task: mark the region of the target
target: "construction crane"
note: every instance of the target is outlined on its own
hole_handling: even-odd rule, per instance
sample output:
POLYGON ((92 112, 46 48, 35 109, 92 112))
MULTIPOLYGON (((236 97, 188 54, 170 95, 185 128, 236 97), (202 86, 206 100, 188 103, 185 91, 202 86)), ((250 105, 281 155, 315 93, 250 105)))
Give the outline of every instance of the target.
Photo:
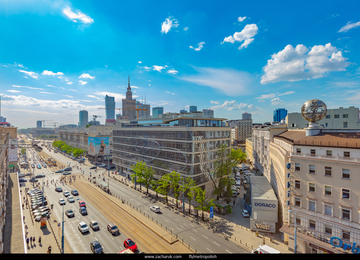
POLYGON ((96 118, 101 118, 101 116, 95 115, 93 115, 93 125, 95 125, 95 122, 96 118))
POLYGON ((139 111, 144 110, 142 111, 147 111, 147 109, 138 108, 130 109, 115 108, 105 108, 101 107, 103 108, 96 108, 99 109, 107 109, 122 110, 136 110, 137 112, 137 118, 139 118, 139 111))
POLYGON ((41 127, 46 128, 45 125, 45 121, 49 121, 47 122, 51 121, 55 121, 53 120, 39 120, 37 121, 41 121, 43 125, 43 126, 41 127))

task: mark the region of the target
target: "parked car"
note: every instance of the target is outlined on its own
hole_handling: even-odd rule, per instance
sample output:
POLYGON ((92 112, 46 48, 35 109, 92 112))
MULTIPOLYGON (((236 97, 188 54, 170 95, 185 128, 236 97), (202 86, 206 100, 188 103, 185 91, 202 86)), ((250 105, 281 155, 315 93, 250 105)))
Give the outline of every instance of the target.
POLYGON ((242 216, 246 218, 248 218, 250 216, 248 211, 244 209, 241 211, 242 216))
POLYGON ((78 224, 78 228, 82 234, 83 233, 89 232, 89 229, 86 223, 85 222, 81 222, 78 224))
POLYGON ((108 223, 107 230, 113 235, 118 235, 120 233, 119 230, 115 224, 111 223, 109 225, 108 223))
POLYGON ((137 247, 137 246, 134 241, 133 241, 129 238, 124 241, 124 246, 125 248, 129 248, 132 252, 136 252, 138 250, 137 247))

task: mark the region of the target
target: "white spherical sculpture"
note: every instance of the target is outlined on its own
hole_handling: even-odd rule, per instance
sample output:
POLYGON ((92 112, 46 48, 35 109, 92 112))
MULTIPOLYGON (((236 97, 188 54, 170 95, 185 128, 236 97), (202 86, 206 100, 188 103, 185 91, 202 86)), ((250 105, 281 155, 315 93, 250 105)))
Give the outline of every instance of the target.
POLYGON ((303 104, 301 109, 301 113, 304 118, 305 119, 310 122, 315 122, 319 121, 324 118, 327 112, 327 108, 326 104, 322 101, 317 99, 314 99, 307 101, 303 104))

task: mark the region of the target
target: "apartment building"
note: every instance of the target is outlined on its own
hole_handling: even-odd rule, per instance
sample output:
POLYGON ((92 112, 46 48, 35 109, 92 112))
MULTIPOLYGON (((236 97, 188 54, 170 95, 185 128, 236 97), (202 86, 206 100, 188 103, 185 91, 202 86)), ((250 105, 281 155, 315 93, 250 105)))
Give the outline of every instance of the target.
POLYGON ((186 177, 192 177, 197 185, 205 188, 208 196, 212 195, 213 189, 212 184, 208 176, 213 173, 216 159, 216 154, 219 149, 220 145, 225 144, 230 147, 230 127, 222 127, 222 122, 226 119, 181 117, 164 119, 160 121, 152 122, 148 120, 140 124, 131 125, 114 130, 113 135, 113 163, 117 166, 117 170, 121 172, 125 170, 130 171, 132 165, 139 161, 144 161, 148 166, 152 166, 155 172, 155 179, 159 179, 163 175, 175 171, 186 177))
POLYGON ((295 224, 296 222, 297 251, 301 253, 346 253, 351 252, 352 248, 360 244, 360 207, 358 183, 360 183, 360 131, 328 130, 322 130, 320 134, 312 136, 306 136, 305 130, 290 130, 275 136, 270 146, 270 157, 271 179, 277 180, 279 204, 282 204, 281 215, 283 225, 280 231, 284 233, 284 241, 288 243, 289 249, 294 250, 295 232, 295 224), (341 248, 339 244, 346 244, 350 245, 346 251, 341 248))

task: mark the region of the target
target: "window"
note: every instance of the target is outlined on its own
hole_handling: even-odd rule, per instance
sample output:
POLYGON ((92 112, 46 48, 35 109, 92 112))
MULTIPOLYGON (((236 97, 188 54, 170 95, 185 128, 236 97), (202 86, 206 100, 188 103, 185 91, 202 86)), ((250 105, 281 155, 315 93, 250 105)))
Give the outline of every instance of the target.
POLYGON ((309 228, 311 229, 315 229, 316 227, 316 222, 312 220, 309 220, 309 228))
POLYGON ((325 225, 324 232, 325 234, 332 235, 332 227, 331 226, 325 225))
POLYGON ((343 118, 348 118, 348 114, 343 114, 343 118))
POLYGON ((325 190, 325 195, 330 196, 332 195, 332 187, 327 185, 326 184, 324 188, 325 190))
POLYGON ((342 230, 342 239, 345 240, 350 241, 350 231, 348 231, 342 230))
POLYGON ((331 115, 325 115, 327 116, 324 118, 329 119, 331 118, 331 115))
POLYGON ((316 207, 315 201, 309 200, 308 203, 308 209, 312 211, 315 211, 315 205, 316 207))
POLYGON ((331 176, 331 167, 325 166, 325 176, 331 176))
POLYGON ((315 165, 309 165, 309 173, 311 174, 315 174, 315 165))
POLYGON ((301 154, 301 148, 297 148, 296 151, 297 154, 301 154))
POLYGON ((339 114, 335 114, 334 117, 335 118, 340 118, 339 114))
POLYGON ((299 197, 294 197, 294 206, 301 207, 301 198, 299 197))
POLYGON ((301 188, 300 181, 301 180, 295 180, 295 189, 300 189, 301 188))
POLYGON ((316 150, 315 149, 311 149, 311 156, 315 156, 316 154, 316 150))
POLYGON ((350 216, 351 212, 350 209, 348 209, 342 208, 341 211, 341 218, 345 220, 350 220, 350 216))
POLYGON ((332 151, 330 150, 326 150, 326 155, 328 156, 332 156, 332 151))
POLYGON ((315 192, 315 183, 309 183, 309 192, 315 192))
POLYGON ((332 216, 332 205, 326 204, 324 206, 324 214, 332 216))
POLYGON ((342 189, 342 198, 345 199, 350 199, 350 190, 348 189, 342 189))
POLYGON ((343 122, 343 128, 347 128, 348 127, 348 123, 347 122, 343 122))
POLYGON ((300 171, 300 164, 299 163, 295 163, 295 171, 300 171))
POLYGON ((350 157, 350 152, 344 152, 344 157, 350 157))
POLYGON ((296 218, 296 224, 300 226, 301 226, 301 219, 300 218, 296 218))
POLYGON ((342 178, 345 179, 350 179, 350 170, 348 169, 342 169, 342 178))

